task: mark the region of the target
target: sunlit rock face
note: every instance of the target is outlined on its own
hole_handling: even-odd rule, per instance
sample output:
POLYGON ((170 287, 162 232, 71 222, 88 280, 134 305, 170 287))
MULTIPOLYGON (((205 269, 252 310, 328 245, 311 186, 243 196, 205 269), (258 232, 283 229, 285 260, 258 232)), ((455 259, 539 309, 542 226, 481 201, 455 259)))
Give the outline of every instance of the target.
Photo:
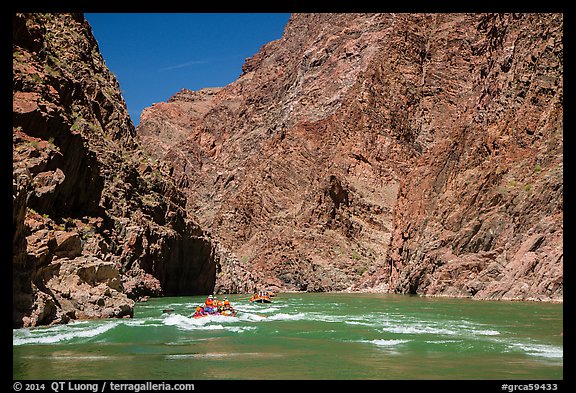
POLYGON ((192 91, 183 89, 166 102, 155 104, 143 112, 137 133, 148 153, 171 162, 173 179, 188 197, 188 213, 226 249, 216 280, 217 291, 247 291, 259 286, 272 289, 320 291, 357 290, 496 298, 562 300, 563 226, 563 19, 561 14, 353 14, 296 14, 291 17, 281 38, 263 46, 257 54, 246 60, 238 80, 225 87, 192 91))

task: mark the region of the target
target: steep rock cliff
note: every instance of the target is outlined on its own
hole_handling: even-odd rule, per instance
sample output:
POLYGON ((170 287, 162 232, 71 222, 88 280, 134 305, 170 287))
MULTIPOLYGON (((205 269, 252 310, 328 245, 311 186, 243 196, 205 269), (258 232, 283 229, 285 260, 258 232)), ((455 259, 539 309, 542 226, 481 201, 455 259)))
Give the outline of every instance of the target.
POLYGON ((373 290, 462 296, 558 299, 562 294, 562 16, 558 14, 357 14, 295 14, 289 21, 281 38, 268 44, 245 62, 240 79, 223 88, 180 92, 165 103, 159 103, 144 111, 137 132, 150 152, 173 163, 176 182, 188 192, 188 211, 230 251, 215 284, 220 291, 237 291, 262 286, 284 290, 373 290))
MULTIPOLYGON (((404 163, 414 154, 411 147, 398 142, 399 135, 384 131, 385 127, 394 128, 384 102, 374 103, 375 92, 366 92, 363 86, 365 78, 378 78, 382 70, 374 70, 372 66, 391 43, 385 38, 402 23, 383 27, 394 18, 387 15, 300 15, 292 17, 281 39, 265 45, 258 54, 247 60, 238 81, 218 90, 193 92, 182 91, 166 102, 158 104, 144 111, 137 131, 153 154, 177 133, 179 141, 159 156, 173 162, 176 181, 188 190, 190 211, 202 226, 208 228, 231 252, 230 264, 223 265, 217 287, 224 291, 264 285, 285 290, 345 290, 364 274, 383 265, 391 230, 391 215, 402 167, 389 166, 383 161, 390 158, 404 163), (356 99, 361 92, 366 93, 362 102, 356 99), (378 130, 365 133, 362 127, 378 130)), ((407 83, 397 78, 394 82, 406 87, 407 83)))
MULTIPOLYGON (((398 292, 494 298, 561 300, 563 291, 563 17, 558 14, 528 14, 524 15, 481 15, 464 18, 474 28, 465 30, 467 37, 454 61, 468 65, 469 72, 458 76, 459 83, 465 83, 467 88, 462 90, 463 100, 455 100, 454 124, 447 128, 447 135, 422 155, 402 185, 396 209, 392 245, 388 258, 390 270, 382 277, 398 292)), ((430 44, 430 63, 440 65, 446 44, 438 39, 430 44)), ((457 87, 445 80, 443 88, 457 87)), ((436 35, 441 37, 442 25, 438 25, 436 35)))
POLYGON ((148 156, 140 147, 116 78, 106 67, 88 23, 81 14, 14 14, 13 22, 13 327, 62 322, 81 318, 132 316, 134 301, 148 295, 205 293, 213 290, 219 255, 208 235, 189 219, 184 209, 186 199, 169 178, 170 166, 148 156))

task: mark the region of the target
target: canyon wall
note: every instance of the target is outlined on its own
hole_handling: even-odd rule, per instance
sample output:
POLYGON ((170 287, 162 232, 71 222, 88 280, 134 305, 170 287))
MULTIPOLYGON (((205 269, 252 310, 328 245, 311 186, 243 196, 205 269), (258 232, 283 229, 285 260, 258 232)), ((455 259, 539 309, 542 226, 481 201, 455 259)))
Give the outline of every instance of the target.
MULTIPOLYGON (((383 276, 394 291, 401 292, 506 299, 562 300, 563 292, 563 15, 528 14, 524 15, 481 15, 470 21, 475 30, 474 40, 460 40, 458 55, 450 59, 459 66, 450 68, 450 78, 466 84, 454 101, 453 124, 446 128, 447 134, 419 158, 410 174, 404 179, 395 211, 394 228, 387 269, 383 276), (465 71, 459 76, 458 69, 465 71)), ((442 74, 433 69, 442 67, 445 44, 440 41, 430 45, 430 71, 427 77, 432 81, 441 81, 442 74)), ((449 85, 444 81, 441 88, 458 90, 457 84, 449 85)), ((445 29, 445 22, 437 25, 438 35, 445 29)), ((463 39, 462 35, 452 34, 452 39, 463 39)))
POLYGON ((149 296, 244 292, 265 288, 277 291, 369 291, 497 299, 563 301, 563 19, 562 14, 353 14, 292 14, 281 38, 265 45, 245 62, 238 80, 226 86, 192 91, 183 88, 168 100, 145 109, 137 129, 132 125, 115 76, 107 68, 86 19, 80 14, 14 14, 13 21, 13 327, 32 326, 86 318, 133 316, 134 303, 149 296))
POLYGON ((218 247, 198 225, 189 219, 185 210, 186 198, 169 177, 171 167, 151 157, 141 148, 115 76, 107 69, 87 21, 82 14, 15 14, 13 18, 13 327, 65 322, 74 319, 109 317, 130 317, 133 313, 134 302, 151 295, 208 293, 213 290, 220 256, 218 247))
POLYGON ((296 14, 291 17, 281 38, 263 46, 257 54, 246 60, 238 80, 224 87, 191 91, 184 88, 166 102, 155 104, 143 112, 137 133, 149 153, 174 165, 173 178, 188 196, 187 211, 229 251, 216 278, 216 289, 223 292, 246 291, 258 286, 272 289, 320 291, 356 290, 496 298, 558 300, 562 299, 563 128, 563 19, 562 14, 353 14, 296 14))

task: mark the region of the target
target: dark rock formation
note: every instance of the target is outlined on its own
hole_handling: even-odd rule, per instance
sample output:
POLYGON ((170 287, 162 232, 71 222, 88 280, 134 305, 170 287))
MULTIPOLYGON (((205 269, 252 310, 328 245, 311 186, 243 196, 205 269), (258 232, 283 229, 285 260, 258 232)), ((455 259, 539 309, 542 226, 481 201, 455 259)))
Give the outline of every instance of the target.
POLYGON ((13 18, 13 252, 13 327, 62 322, 72 319, 131 316, 135 299, 150 295, 208 293, 214 288, 218 256, 209 236, 188 218, 185 209, 186 198, 170 179, 171 167, 151 158, 141 149, 115 77, 106 67, 88 23, 81 14, 15 14, 13 18))
POLYGON ((365 290, 498 298, 557 300, 562 298, 562 159, 562 91, 563 21, 562 14, 357 14, 298 14, 291 17, 281 39, 268 44, 245 63, 240 78, 226 87, 192 92, 183 90, 168 101, 144 110, 137 132, 150 153, 172 162, 174 180, 187 191, 189 212, 228 250, 215 286, 222 292, 261 286, 283 290, 365 290))

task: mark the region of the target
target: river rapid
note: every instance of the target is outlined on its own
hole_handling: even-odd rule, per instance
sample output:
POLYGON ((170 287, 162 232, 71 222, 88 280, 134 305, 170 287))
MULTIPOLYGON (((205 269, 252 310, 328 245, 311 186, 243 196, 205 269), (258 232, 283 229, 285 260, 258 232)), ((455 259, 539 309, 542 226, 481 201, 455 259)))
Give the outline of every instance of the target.
POLYGON ((476 301, 468 299, 436 298, 404 295, 344 293, 281 293, 269 304, 251 304, 245 295, 227 296, 238 311, 235 317, 214 316, 196 319, 189 318, 195 308, 206 297, 169 297, 152 299, 135 307, 134 318, 84 321, 55 326, 13 330, 13 379, 24 380, 54 379, 95 380, 279 380, 310 379, 441 380, 495 379, 500 380, 563 380, 563 304, 496 301, 476 301))

